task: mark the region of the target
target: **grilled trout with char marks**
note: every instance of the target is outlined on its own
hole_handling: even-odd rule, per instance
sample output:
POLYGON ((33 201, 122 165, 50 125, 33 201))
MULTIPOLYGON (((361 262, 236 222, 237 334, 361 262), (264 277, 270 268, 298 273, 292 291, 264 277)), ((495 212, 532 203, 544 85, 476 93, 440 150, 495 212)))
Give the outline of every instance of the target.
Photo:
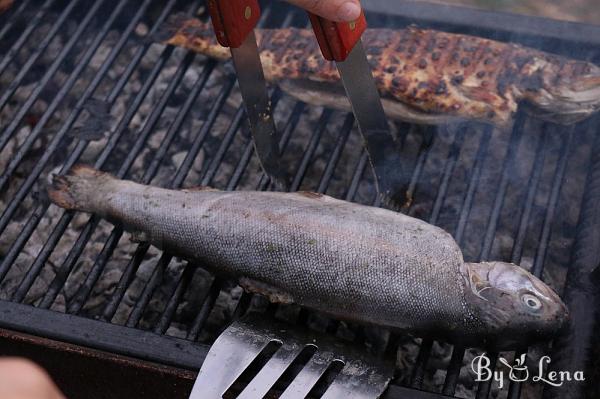
MULTIPOLYGON (((409 27, 401 30, 381 29, 367 29, 362 38, 387 115, 391 118, 416 123, 433 124, 446 123, 455 119, 466 119, 482 121, 504 128, 510 127, 519 103, 526 102, 531 113, 549 121, 568 124, 582 120, 600 108, 600 68, 594 64, 570 59, 514 44, 510 44, 472 36, 409 27)), ((350 105, 345 95, 336 66, 322 57, 312 30, 288 28, 256 31, 263 67, 267 80, 276 83, 289 94, 307 103, 350 111, 350 105)), ((229 59, 230 51, 217 43, 212 26, 199 20, 175 14, 157 39, 168 44, 182 47, 221 60, 229 59)))
POLYGON ((441 229, 417 219, 388 210, 356 204, 313 193, 242 192, 169 190, 117 179, 105 173, 78 165, 66 176, 55 176, 48 196, 60 207, 99 214, 133 232, 139 232, 149 242, 182 257, 200 262, 214 272, 235 277, 246 290, 265 295, 274 302, 295 303, 347 320, 378 325, 467 344, 483 344, 490 347, 505 348, 550 336, 567 320, 567 309, 559 297, 546 284, 516 265, 501 262, 465 263, 459 248, 451 236, 441 229))

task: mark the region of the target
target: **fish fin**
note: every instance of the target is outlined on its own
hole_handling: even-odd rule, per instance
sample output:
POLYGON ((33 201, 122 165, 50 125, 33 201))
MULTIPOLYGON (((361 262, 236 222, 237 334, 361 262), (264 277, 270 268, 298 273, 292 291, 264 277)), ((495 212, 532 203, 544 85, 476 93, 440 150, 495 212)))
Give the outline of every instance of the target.
POLYGON ((471 270, 471 268, 468 268, 468 276, 470 288, 474 295, 478 297, 483 300, 488 301, 488 299, 483 296, 482 293, 484 291, 491 288, 488 281, 481 279, 479 275, 471 270))
POLYGON ((155 33, 149 35, 148 37, 152 42, 159 43, 164 43, 169 41, 173 36, 177 34, 180 29, 188 23, 188 20, 193 21, 193 19, 188 17, 183 13, 176 13, 171 15, 168 19, 159 26, 155 33))
POLYGON ((150 42, 156 42, 180 47, 223 61, 230 58, 230 53, 229 49, 219 45, 210 23, 178 13, 173 15, 160 27, 158 32, 149 36, 150 42))
POLYGON ((181 191, 188 192, 210 191, 220 191, 220 190, 210 187, 211 186, 197 185, 199 186, 194 186, 187 188, 181 190, 181 191))
POLYGON ((66 209, 86 211, 91 212, 94 201, 102 184, 114 179, 110 174, 100 171, 88 166, 82 165, 74 165, 66 175, 53 175, 51 186, 48 189, 48 194, 51 201, 55 204, 66 209))
POLYGON ((325 196, 324 195, 324 194, 314 192, 306 191, 298 191, 297 194, 311 199, 319 199, 325 196))
POLYGON ((134 243, 146 243, 150 242, 150 238, 147 232, 141 231, 131 231, 130 234, 130 241, 134 243))
MULTIPOLYGON (((342 85, 337 82, 328 82, 312 81, 308 79, 284 79, 277 81, 278 86, 289 95, 303 102, 318 106, 322 106, 350 112, 352 111, 350 104, 346 96, 342 85)), ((388 118, 411 123, 432 125, 433 124, 438 124, 459 123, 467 120, 466 118, 447 114, 435 114, 421 111, 408 105, 404 104, 397 99, 392 97, 388 98, 382 94, 381 102, 388 118)))
POLYGON ((287 293, 284 292, 278 288, 272 286, 272 285, 255 280, 250 278, 243 277, 239 279, 239 284, 245 291, 262 295, 268 298, 270 302, 277 303, 290 304, 294 302, 293 298, 287 293))

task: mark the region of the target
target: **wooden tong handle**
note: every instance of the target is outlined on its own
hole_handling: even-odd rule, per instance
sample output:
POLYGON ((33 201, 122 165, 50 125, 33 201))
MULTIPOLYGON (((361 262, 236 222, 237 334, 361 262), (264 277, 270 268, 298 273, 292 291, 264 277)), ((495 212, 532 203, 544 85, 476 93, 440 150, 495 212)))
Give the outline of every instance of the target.
POLYGON ((366 20, 363 11, 357 20, 350 22, 337 22, 331 21, 311 13, 309 13, 310 20, 318 42, 325 59, 340 62, 345 60, 356 44, 360 39, 367 26, 366 20))
POLYGON ((211 18, 214 30, 218 41, 222 46, 236 48, 240 47, 249 34, 256 26, 260 17, 260 8, 258 0, 208 0, 208 8, 211 18))

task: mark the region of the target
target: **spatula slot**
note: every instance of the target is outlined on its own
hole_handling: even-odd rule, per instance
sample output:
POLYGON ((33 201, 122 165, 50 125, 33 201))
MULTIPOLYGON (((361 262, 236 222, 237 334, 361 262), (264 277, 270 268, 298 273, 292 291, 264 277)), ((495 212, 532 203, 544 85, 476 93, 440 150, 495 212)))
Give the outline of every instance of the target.
POLYGON ((323 396, 323 395, 332 384, 344 367, 345 363, 339 359, 335 359, 327 368, 315 385, 311 390, 307 396, 307 398, 319 398, 323 396))
POLYGON ((318 349, 314 344, 307 344, 279 378, 267 394, 267 397, 273 396, 286 390, 292 382, 299 375, 302 370, 314 356, 318 349))
POLYGON ((271 340, 254 359, 248 366, 223 394, 223 399, 236 398, 242 391, 256 376, 265 365, 281 347, 283 343, 278 340, 271 340))

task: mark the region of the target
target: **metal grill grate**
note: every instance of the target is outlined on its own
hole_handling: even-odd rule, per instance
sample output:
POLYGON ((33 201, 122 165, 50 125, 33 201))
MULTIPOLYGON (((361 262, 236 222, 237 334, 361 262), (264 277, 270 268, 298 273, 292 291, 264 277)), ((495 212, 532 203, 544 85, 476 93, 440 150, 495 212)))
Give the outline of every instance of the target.
MULTIPOLYGON (((231 318, 255 308, 277 313, 282 318, 348 337, 382 355, 414 356, 407 366, 402 366, 386 397, 438 397, 404 388, 424 389, 435 384, 430 364, 434 351, 449 354, 438 368, 447 372, 437 392, 453 396, 460 385, 477 398, 489 397, 492 386, 459 380, 467 351, 424 340, 419 346, 408 338, 335 322, 296 308, 271 306, 204 272, 199 265, 182 261, 145 245, 129 244, 122 230, 97 218, 54 208, 43 195, 48 174, 62 172, 82 160, 119 176, 174 188, 200 184, 225 189, 270 189, 269 180, 259 172, 234 77, 226 67, 179 49, 153 44, 150 39, 170 14, 183 11, 192 14, 202 8, 202 2, 105 0, 94 2, 48 0, 21 2, 0 19, 0 165, 1 209, 0 224, 0 326, 181 367, 198 369, 212 340, 231 318)), ((451 231, 469 261, 504 260, 531 266, 533 273, 562 289, 569 266, 592 269, 598 229, 594 211, 596 175, 600 167, 597 117, 571 128, 546 124, 520 113, 511 134, 473 123, 434 128, 397 124, 395 128, 404 157, 409 199, 404 211, 451 231), (580 211, 592 215, 579 222, 580 211)), ((305 189, 377 206, 373 184, 351 115, 298 103, 275 88, 273 98, 286 163, 293 177, 292 190, 305 189)), ((566 55, 600 62, 600 48, 571 46, 568 42, 526 33, 519 35, 430 22, 434 27, 519 41, 566 55)), ((303 15, 277 3, 265 10, 261 24, 272 27, 304 24, 303 15)), ((567 353, 571 346, 586 344, 564 337, 562 363, 581 366, 586 355, 567 353)), ((414 20, 371 13, 371 26, 403 26, 414 20)), ((566 296, 581 302, 581 273, 569 272, 566 296)), ((511 398, 519 397, 523 386, 514 383, 504 392, 511 398)), ((585 320, 591 310, 572 308, 574 320, 585 320)), ((589 339, 590 327, 580 336, 589 339)))

